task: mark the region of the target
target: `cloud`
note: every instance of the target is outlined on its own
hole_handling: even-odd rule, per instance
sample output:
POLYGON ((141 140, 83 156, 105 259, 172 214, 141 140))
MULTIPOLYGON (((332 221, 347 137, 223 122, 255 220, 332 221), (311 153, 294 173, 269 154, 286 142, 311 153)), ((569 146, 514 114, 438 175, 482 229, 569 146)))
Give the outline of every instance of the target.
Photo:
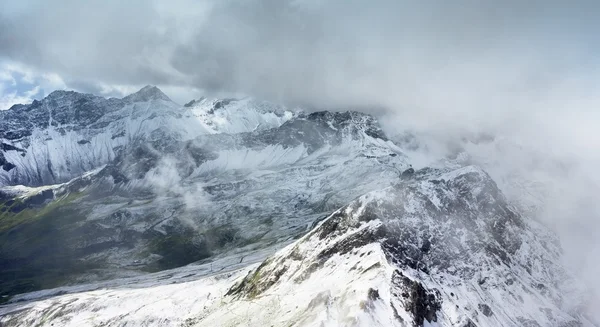
MULTIPOLYGON (((186 41, 185 34, 193 31, 197 21, 208 4, 198 4, 192 1, 159 1, 153 2, 137 0, 129 1, 125 5, 120 1, 89 1, 85 3, 71 0, 58 2, 29 0, 20 4, 7 4, 7 10, 0 10, 0 59, 16 62, 40 74, 55 74, 65 81, 70 89, 112 96, 119 95, 118 90, 139 89, 142 85, 152 84, 164 87, 191 89, 187 96, 194 94, 191 78, 173 68, 169 61, 179 43, 186 41), (115 92, 107 90, 112 87, 115 92)), ((190 101, 187 97, 179 101, 190 101)))
POLYGON ((196 216, 189 213, 196 213, 207 206, 211 201, 210 194, 204 191, 202 183, 197 182, 192 184, 186 183, 180 174, 178 167, 178 162, 175 158, 168 156, 162 156, 156 166, 156 167, 147 172, 143 180, 144 186, 152 190, 157 197, 165 199, 174 198, 179 200, 183 206, 182 210, 174 216, 189 227, 199 230, 200 226, 198 221, 192 217, 196 216))
POLYGON ((57 74, 45 73, 39 73, 24 65, 19 63, 9 62, 4 62, 0 61, 0 110, 9 109, 12 105, 17 104, 31 103, 34 99, 38 99, 57 89, 65 89, 66 85, 62 79, 57 74))
POLYGON ((11 107, 16 104, 26 103, 30 103, 32 100, 31 98, 24 96, 19 96, 15 93, 17 92, 6 93, 4 92, 2 87, 0 87, 0 94, 2 94, 0 97, 0 108, 5 108, 7 109, 11 107))
POLYGON ((507 1, 500 4, 492 1, 422 2, 382 0, 367 4, 363 1, 274 0, 134 1, 69 1, 59 3, 30 0, 0 15, 0 56, 24 63, 38 71, 58 74, 70 87, 96 93, 110 85, 134 87, 150 84, 180 89, 178 102, 188 102, 183 97, 202 92, 241 92, 278 101, 306 103, 318 106, 384 106, 396 111, 444 112, 448 115, 472 115, 473 108, 484 116, 501 106, 514 108, 529 100, 544 98, 547 88, 558 88, 565 79, 582 76, 594 77, 598 69, 594 46, 596 21, 593 14, 599 5, 594 2, 582 0, 567 5, 556 1, 507 1))

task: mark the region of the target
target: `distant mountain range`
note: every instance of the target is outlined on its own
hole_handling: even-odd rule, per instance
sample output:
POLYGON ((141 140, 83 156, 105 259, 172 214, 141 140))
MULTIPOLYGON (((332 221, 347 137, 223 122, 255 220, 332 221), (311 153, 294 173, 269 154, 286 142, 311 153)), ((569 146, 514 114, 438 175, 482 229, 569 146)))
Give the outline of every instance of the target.
POLYGON ((250 99, 200 99, 178 106, 156 87, 148 86, 120 100, 58 90, 39 101, 0 111, 0 293, 7 304, 0 308, 0 322, 3 326, 38 325, 240 326, 595 326, 578 307, 566 303, 565 291, 579 291, 576 281, 560 263, 561 249, 554 235, 505 198, 495 181, 480 167, 447 158, 434 167, 414 169, 406 145, 387 136, 374 116, 354 111, 305 111, 250 99), (99 293, 93 289, 107 287, 114 289, 99 293), (144 285, 137 289, 125 285, 144 285))

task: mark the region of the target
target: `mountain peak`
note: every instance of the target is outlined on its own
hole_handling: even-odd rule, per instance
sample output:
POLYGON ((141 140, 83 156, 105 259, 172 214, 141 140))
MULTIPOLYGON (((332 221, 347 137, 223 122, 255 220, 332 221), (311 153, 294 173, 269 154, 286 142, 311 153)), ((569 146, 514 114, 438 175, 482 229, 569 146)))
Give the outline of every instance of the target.
POLYGON ((75 97, 83 95, 84 94, 71 90, 57 90, 53 91, 44 98, 47 99, 58 99, 68 97, 75 97))
POLYGON ((376 118, 372 115, 355 111, 345 111, 341 112, 325 111, 320 111, 316 112, 313 112, 307 115, 305 119, 312 121, 319 122, 323 124, 327 124, 330 128, 335 130, 342 129, 347 129, 349 128, 356 131, 361 130, 371 137, 387 140, 387 139, 376 118))
POLYGON ((202 97, 198 99, 193 99, 184 105, 184 107, 189 108, 194 106, 207 99, 204 97, 202 97))
POLYGON ((171 99, 161 91, 158 87, 151 85, 147 85, 140 90, 125 97, 122 99, 131 102, 142 102, 154 100, 160 100, 171 101, 171 99))

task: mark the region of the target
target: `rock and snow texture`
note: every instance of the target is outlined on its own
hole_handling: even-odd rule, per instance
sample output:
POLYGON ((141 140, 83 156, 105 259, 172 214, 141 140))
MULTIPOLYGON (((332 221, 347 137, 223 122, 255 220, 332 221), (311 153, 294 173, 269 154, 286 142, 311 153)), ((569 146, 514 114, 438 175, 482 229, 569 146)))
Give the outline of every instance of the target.
POLYGON ((592 326, 563 295, 562 287, 570 281, 568 274, 557 262, 560 250, 551 234, 515 212, 487 174, 477 167, 469 166, 452 170, 421 169, 393 186, 365 194, 335 212, 305 236, 256 265, 238 271, 174 285, 157 285, 139 289, 115 288, 65 295, 26 304, 13 304, 2 309, 2 323, 7 326, 29 325, 50 326, 314 326, 592 326))
POLYGON ((82 94, 71 91, 55 91, 42 100, 28 105, 16 105, 8 110, 0 111, 0 185, 21 184, 35 186, 65 182, 87 171, 108 163, 116 157, 121 149, 134 141, 169 142, 189 140, 199 135, 213 133, 234 133, 247 132, 277 127, 293 117, 294 113, 271 104, 249 100, 212 100, 203 99, 188 107, 181 106, 173 102, 156 87, 146 86, 141 90, 122 99, 108 99, 88 94, 82 94))
MULTIPOLYGON (((219 102, 201 100, 181 110, 197 110, 202 105, 214 111, 205 117, 227 117, 228 131, 235 129, 241 132, 227 133, 214 129, 190 139, 170 137, 168 131, 179 131, 173 128, 154 129, 149 124, 139 130, 145 137, 129 141, 109 162, 87 176, 51 186, 0 186, 0 246, 0 294, 11 295, 41 289, 50 281, 56 286, 75 282, 100 280, 177 267, 200 260, 209 260, 232 252, 240 254, 274 244, 286 244, 306 233, 314 223, 358 196, 390 185, 408 165, 407 159, 395 144, 386 139, 374 117, 356 112, 339 112, 293 113, 263 103, 259 105, 247 100, 219 102), (246 122, 264 117, 259 127, 246 122)), ((147 99, 137 97, 121 100, 127 102, 147 99)), ((167 101, 157 94, 156 101, 167 101)))
POLYGON ((259 102, 249 99, 236 100, 234 99, 214 99, 200 98, 202 99, 192 101, 185 105, 201 123, 203 127, 213 133, 227 133, 231 134, 261 130, 277 127, 281 125, 292 118, 295 114, 281 106, 277 106, 267 102, 259 102))
POLYGON ((372 326, 420 326, 429 324, 444 326, 560 326, 592 325, 585 318, 578 315, 572 304, 562 297, 564 285, 570 281, 564 268, 558 264, 560 252, 555 239, 538 226, 532 226, 512 209, 489 176, 479 169, 471 166, 451 171, 421 170, 398 185, 364 195, 336 212, 301 240, 269 259, 230 289, 229 295, 239 299, 245 299, 258 306, 277 294, 293 294, 300 291, 307 303, 321 301, 321 307, 294 310, 290 313, 278 312, 273 317, 288 317, 277 325, 296 325, 318 326, 322 324, 372 326))
POLYGON ((150 86, 122 99, 108 99, 62 90, 30 105, 19 105, 0 113, 0 260, 0 290, 15 294, 42 288, 39 280, 65 286, 64 278, 86 284, 17 295, 0 308, 0 325, 7 326, 508 326, 596 326, 579 312, 584 298, 578 295, 580 287, 560 263, 561 249, 555 237, 511 204, 486 172, 461 160, 442 160, 433 168, 411 169, 411 158, 384 134, 374 117, 356 112, 325 112, 306 113, 248 99, 196 100, 180 107, 156 88, 150 86), (148 276, 143 269, 154 271, 180 266, 148 276), (88 283, 111 277, 113 281, 88 283))

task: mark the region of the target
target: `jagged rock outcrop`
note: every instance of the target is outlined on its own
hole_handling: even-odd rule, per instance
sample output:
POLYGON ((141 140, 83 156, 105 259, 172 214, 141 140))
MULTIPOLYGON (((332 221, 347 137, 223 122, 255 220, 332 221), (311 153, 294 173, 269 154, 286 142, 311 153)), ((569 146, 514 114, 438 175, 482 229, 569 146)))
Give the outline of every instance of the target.
MULTIPOLYGON (((122 324, 152 326, 239 326, 456 326, 463 327, 486 326, 595 326, 577 308, 562 290, 563 284, 573 282, 559 262, 560 248, 552 234, 516 212, 487 174, 478 167, 467 166, 438 169, 419 169, 408 179, 397 179, 394 185, 363 195, 338 210, 316 225, 309 233, 260 263, 241 270, 193 280, 184 280, 206 265, 156 276, 141 289, 120 288, 97 290, 100 285, 66 288, 24 296, 20 299, 35 299, 46 294, 55 294, 53 298, 0 308, 0 321, 9 327, 24 324, 76 326, 94 321, 107 325, 122 324)), ((115 283, 130 284, 129 279, 115 283)))
POLYGON ((308 289, 303 298, 318 298, 322 292, 328 292, 327 300, 315 307, 301 302, 295 312, 279 314, 289 317, 319 317, 316 310, 328 310, 328 315, 305 321, 284 320, 291 325, 316 325, 327 323, 367 326, 419 326, 436 323, 442 326, 510 326, 519 321, 535 321, 537 326, 582 325, 588 321, 576 312, 569 312, 564 305, 561 288, 570 278, 560 263, 560 248, 552 235, 519 215, 509 204, 489 176, 477 167, 469 166, 453 170, 423 169, 415 172, 410 180, 405 179, 389 188, 364 195, 336 212, 296 243, 267 260, 228 290, 227 296, 234 302, 250 298, 257 306, 276 294, 293 294, 308 289), (349 300, 350 293, 356 302, 349 300))

